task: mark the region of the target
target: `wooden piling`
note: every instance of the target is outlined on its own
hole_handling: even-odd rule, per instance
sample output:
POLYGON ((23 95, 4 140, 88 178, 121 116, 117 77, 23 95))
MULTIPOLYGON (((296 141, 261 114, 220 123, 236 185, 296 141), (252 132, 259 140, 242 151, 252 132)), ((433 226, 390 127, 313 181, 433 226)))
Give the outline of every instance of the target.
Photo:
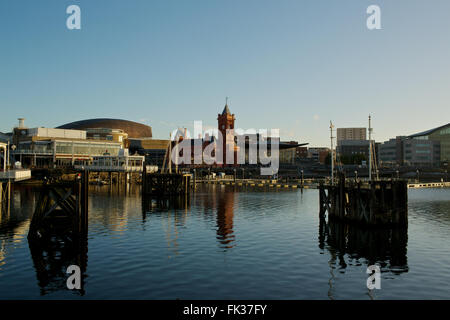
POLYGON ((344 175, 340 174, 335 185, 319 184, 319 218, 323 219, 328 211, 328 218, 332 219, 352 221, 370 225, 397 225, 406 226, 408 217, 407 212, 407 186, 406 181, 397 180, 383 181, 373 181, 363 184, 360 180, 356 183, 351 182, 347 182, 344 175))

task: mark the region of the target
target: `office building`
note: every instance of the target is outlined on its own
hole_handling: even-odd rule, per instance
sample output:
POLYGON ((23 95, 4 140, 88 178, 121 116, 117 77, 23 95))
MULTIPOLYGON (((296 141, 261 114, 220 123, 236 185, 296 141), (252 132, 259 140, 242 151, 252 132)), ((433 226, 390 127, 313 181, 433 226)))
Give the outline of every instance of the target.
POLYGON ((337 143, 338 145, 340 141, 349 140, 365 140, 367 139, 366 135, 367 129, 365 128, 337 128, 337 143))

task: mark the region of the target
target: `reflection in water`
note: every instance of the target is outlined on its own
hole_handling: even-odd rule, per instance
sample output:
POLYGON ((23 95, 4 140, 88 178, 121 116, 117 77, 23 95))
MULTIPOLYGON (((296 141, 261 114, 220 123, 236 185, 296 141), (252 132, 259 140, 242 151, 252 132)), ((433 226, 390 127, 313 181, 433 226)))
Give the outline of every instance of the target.
MULTIPOLYGON (((56 233, 51 235, 48 240, 28 241, 28 246, 36 274, 37 280, 41 295, 45 295, 60 290, 68 291, 66 284, 67 278, 71 275, 66 273, 68 266, 72 265, 76 265, 80 267, 82 274, 82 290, 71 290, 74 294, 84 295, 84 281, 87 265, 87 233, 83 233, 75 238, 71 241, 63 234, 56 233)), ((11 201, 12 210, 14 214, 2 223, 0 223, 0 234, 7 235, 17 246, 19 242, 26 241, 30 223, 36 204, 40 190, 32 187, 21 187, 14 191, 13 197, 11 201)))
MULTIPOLYGON (((328 295, 329 299, 334 299, 335 293, 335 285, 336 277, 334 273, 337 265, 340 273, 345 273, 348 264, 353 265, 362 265, 360 259, 364 259, 367 266, 376 264, 380 266, 382 272, 390 272, 397 275, 408 272, 407 257, 407 228, 369 228, 332 220, 327 223, 324 219, 321 219, 319 227, 319 248, 328 250, 330 254, 329 266, 330 272, 328 295)), ((371 290, 367 291, 368 296, 373 299, 371 290)))
POLYGON ((348 262, 359 264, 361 259, 365 259, 366 265, 380 264, 382 271, 389 271, 395 274, 400 274, 408 271, 407 258, 407 244, 408 240, 407 229, 403 228, 365 228, 357 225, 344 223, 336 221, 321 221, 319 228, 319 248, 326 249, 331 253, 331 266, 339 265, 341 271, 348 267, 344 256, 348 256, 348 262))
POLYGON ((151 197, 147 196, 142 198, 142 207, 143 219, 145 220, 147 213, 158 212, 165 212, 173 210, 188 210, 190 207, 190 199, 189 195, 178 195, 180 196, 164 197, 151 197))
POLYGON ((233 233, 234 204, 235 196, 236 194, 227 190, 220 194, 218 201, 217 208, 217 238, 222 248, 229 249, 233 248, 235 239, 235 235, 233 233))
POLYGON ((181 226, 185 226, 188 213, 190 209, 190 197, 187 193, 186 195, 182 195, 167 197, 151 197, 147 196, 142 198, 142 209, 143 223, 145 223, 148 215, 161 213, 165 214, 165 220, 167 224, 165 227, 165 233, 168 248, 174 255, 178 255, 178 241, 179 233, 178 228, 181 226))
POLYGON ((29 241, 29 247, 34 266, 41 295, 45 295, 60 290, 68 290, 66 282, 70 274, 65 273, 70 265, 76 265, 80 267, 81 273, 81 290, 70 290, 74 293, 81 295, 85 295, 84 286, 84 281, 86 277, 87 261, 87 236, 85 235, 74 241, 64 241, 54 238, 50 241, 44 242, 29 241))

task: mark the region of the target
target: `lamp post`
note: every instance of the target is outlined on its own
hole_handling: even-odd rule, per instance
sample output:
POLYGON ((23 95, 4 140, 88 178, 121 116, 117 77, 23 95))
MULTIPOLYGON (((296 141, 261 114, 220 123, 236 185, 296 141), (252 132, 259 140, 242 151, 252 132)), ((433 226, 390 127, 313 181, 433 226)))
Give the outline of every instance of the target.
POLYGON ((420 175, 418 174, 420 174, 419 170, 416 171, 417 175, 417 182, 420 183, 420 175))
POLYGON ((356 170, 354 171, 355 175, 355 181, 357 181, 358 177, 358 171, 356 170))
POLYGON ((244 171, 246 169, 242 168, 242 180, 246 179, 245 178, 244 171))
POLYGON ((302 168, 301 173, 301 184, 303 188, 304 185, 304 171, 302 168))
POLYGON ((399 179, 399 170, 396 170, 397 179, 399 179))

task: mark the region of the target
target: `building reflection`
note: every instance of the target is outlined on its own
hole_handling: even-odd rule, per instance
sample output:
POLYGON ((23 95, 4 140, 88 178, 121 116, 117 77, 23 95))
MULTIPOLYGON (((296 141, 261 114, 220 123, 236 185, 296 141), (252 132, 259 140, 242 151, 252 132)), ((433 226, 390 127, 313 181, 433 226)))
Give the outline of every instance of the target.
POLYGON ((179 234, 179 228, 185 226, 191 201, 190 200, 190 195, 186 194, 182 195, 167 197, 152 197, 148 196, 142 197, 142 214, 143 222, 145 223, 147 219, 153 215, 164 215, 166 219, 162 220, 166 222, 165 229, 165 234, 168 248, 171 253, 167 258, 171 258, 172 254, 175 256, 179 254, 179 246, 178 242, 179 234))
POLYGON ((217 224, 217 238, 222 248, 226 249, 230 249, 234 247, 235 236, 233 229, 234 212, 235 200, 235 193, 229 190, 227 190, 220 194, 217 203, 217 214, 216 218, 217 224))
POLYGON ((321 221, 319 228, 319 248, 326 249, 330 252, 331 258, 330 265, 334 266, 339 265, 341 270, 345 269, 349 263, 358 264, 363 260, 368 265, 379 264, 382 270, 391 272, 395 274, 400 274, 408 271, 407 256, 407 247, 408 237, 407 228, 367 228, 352 224, 349 224, 337 221, 321 221))

